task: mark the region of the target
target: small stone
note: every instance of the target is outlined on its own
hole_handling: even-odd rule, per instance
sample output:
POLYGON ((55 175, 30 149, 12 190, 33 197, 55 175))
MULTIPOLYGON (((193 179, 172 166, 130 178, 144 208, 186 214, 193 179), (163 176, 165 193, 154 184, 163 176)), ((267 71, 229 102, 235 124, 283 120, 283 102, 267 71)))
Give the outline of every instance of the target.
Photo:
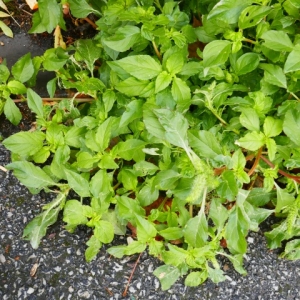
POLYGON ((254 241, 255 240, 251 237, 248 237, 247 239, 248 243, 253 243, 254 241))
POLYGON ((0 261, 3 265, 6 261, 6 260, 3 254, 0 254, 0 261))
POLYGON ((34 289, 30 287, 27 291, 28 294, 30 294, 34 293, 35 290, 34 289))

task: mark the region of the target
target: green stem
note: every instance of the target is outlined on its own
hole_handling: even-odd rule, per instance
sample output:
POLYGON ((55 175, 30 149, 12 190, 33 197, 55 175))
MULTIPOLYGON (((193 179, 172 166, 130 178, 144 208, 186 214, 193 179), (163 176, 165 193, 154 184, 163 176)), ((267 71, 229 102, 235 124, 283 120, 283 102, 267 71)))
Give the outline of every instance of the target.
POLYGON ((160 0, 155 0, 154 3, 161 12, 163 12, 163 9, 159 1, 160 0))
POLYGON ((253 41, 253 40, 247 38, 243 38, 243 41, 256 45, 257 43, 257 41, 253 41))
POLYGON ((154 40, 153 39, 152 43, 154 50, 156 54, 160 61, 162 61, 162 57, 160 53, 154 40))

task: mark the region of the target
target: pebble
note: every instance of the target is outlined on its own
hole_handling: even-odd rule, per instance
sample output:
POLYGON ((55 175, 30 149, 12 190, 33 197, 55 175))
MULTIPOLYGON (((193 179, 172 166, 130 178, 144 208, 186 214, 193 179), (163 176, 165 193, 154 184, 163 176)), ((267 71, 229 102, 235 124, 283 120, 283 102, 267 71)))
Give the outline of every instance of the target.
POLYGON ((6 259, 4 255, 2 254, 0 254, 0 261, 3 265, 6 261, 6 259))
POLYGON ((35 290, 34 289, 30 287, 27 291, 28 294, 30 294, 34 293, 35 290))

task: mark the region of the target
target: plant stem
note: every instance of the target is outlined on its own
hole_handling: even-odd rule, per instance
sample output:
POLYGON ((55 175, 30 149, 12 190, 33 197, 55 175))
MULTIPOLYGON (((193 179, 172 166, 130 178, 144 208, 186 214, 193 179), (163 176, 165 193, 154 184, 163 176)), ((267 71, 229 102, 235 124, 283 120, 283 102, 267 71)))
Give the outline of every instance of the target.
MULTIPOLYGON (((279 169, 278 172, 280 174, 297 182, 298 183, 300 183, 300 177, 298 176, 292 175, 288 173, 286 173, 286 172, 279 169)), ((259 157, 271 167, 274 168, 275 166, 275 165, 262 155, 259 157)))
POLYGON ((162 61, 162 57, 160 53, 154 40, 153 39, 152 44, 156 54, 160 61, 162 61))
POLYGON ((193 206, 191 203, 189 206, 189 213, 192 219, 193 215, 193 206))
POLYGON ((257 43, 257 41, 253 41, 253 40, 247 38, 243 38, 243 41, 256 45, 257 43))
POLYGON ((87 17, 83 18, 83 20, 84 20, 88 23, 95 29, 97 29, 97 25, 91 20, 87 17))
POLYGON ((248 173, 249 176, 251 176, 254 172, 259 162, 262 152, 262 146, 258 151, 256 158, 251 168, 248 173))
POLYGON ((163 11, 163 9, 159 1, 160 0, 155 0, 154 3, 158 8, 162 13, 163 11))
POLYGON ((136 268, 142 254, 142 252, 141 252, 138 257, 137 261, 136 261, 130 276, 128 280, 128 282, 124 291, 122 295, 124 297, 128 296, 127 295, 127 292, 131 281, 136 268))

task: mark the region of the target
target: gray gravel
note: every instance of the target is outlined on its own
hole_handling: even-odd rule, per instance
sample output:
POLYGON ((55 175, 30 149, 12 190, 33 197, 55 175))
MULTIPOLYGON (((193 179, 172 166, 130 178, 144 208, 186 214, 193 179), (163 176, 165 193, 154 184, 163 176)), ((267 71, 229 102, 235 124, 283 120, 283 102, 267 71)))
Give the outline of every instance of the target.
MULTIPOLYGON (((40 211, 43 204, 49 200, 47 194, 31 195, 10 172, 0 171, 0 299, 115 299, 218 299, 266 299, 279 300, 300 299, 300 262, 291 262, 278 259, 278 254, 267 250, 265 239, 262 232, 252 233, 248 236, 249 248, 245 261, 248 275, 243 277, 236 273, 229 263, 224 262, 223 266, 227 269, 227 281, 215 285, 210 281, 197 288, 188 288, 183 285, 183 280, 179 281, 169 291, 161 291, 159 282, 151 272, 160 265, 159 261, 151 257, 147 253, 143 253, 131 283, 127 297, 121 297, 137 257, 137 255, 119 260, 109 256, 103 248, 95 260, 87 264, 84 259, 85 243, 89 239, 90 232, 85 228, 80 228, 73 234, 69 234, 64 228, 61 220, 49 229, 47 236, 43 239, 39 249, 35 250, 31 248, 29 242, 22 240, 22 231, 26 223, 40 211), (34 276, 29 275, 33 267, 37 267, 34 276)), ((5 166, 9 161, 9 152, 0 144, 0 165, 5 166)), ((126 237, 119 237, 113 244, 122 244, 126 243, 126 237)))

